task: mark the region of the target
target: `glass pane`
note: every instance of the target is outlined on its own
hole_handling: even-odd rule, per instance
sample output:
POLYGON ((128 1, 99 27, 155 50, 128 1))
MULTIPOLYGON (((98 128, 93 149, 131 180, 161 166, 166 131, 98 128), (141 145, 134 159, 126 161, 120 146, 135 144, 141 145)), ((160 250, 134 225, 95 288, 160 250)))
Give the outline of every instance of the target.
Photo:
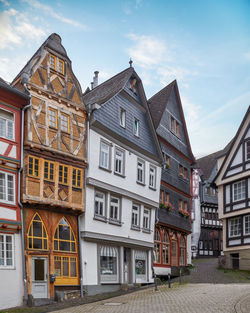
POLYGON ((59 225, 59 239, 68 240, 70 240, 70 230, 69 226, 59 225))
POLYGON ((77 277, 76 264, 76 260, 75 258, 71 258, 70 263, 70 276, 73 277, 77 277))
POLYGON ((59 257, 55 256, 54 260, 55 274, 57 276, 61 276, 61 257, 59 257))
POLYGON ((31 250, 32 248, 32 240, 33 239, 29 238, 29 244, 28 246, 31 250))
POLYGON ((41 259, 35 259, 34 262, 34 268, 35 266, 34 270, 35 278, 34 276, 35 281, 44 281, 45 279, 45 268, 44 264, 45 260, 41 259))
POLYGON ((64 241, 60 241, 59 244, 59 250, 64 251, 70 251, 70 242, 64 241))
POLYGON ((1 200, 5 200, 6 198, 5 183, 5 174, 1 173, 0 174, 0 198, 1 200))
POLYGON ((33 239, 33 249, 42 249, 42 239, 33 239))
POLYGON ((44 247, 42 248, 47 249, 47 240, 45 239, 43 240, 44 246, 44 247))
POLYGON ((76 251, 75 244, 73 241, 71 244, 71 251, 74 252, 76 251))
POLYGON ((144 275, 146 272, 146 262, 147 261, 143 260, 136 259, 135 262, 136 271, 136 275, 144 275))
POLYGON ((41 222, 37 222, 33 221, 33 236, 36 237, 42 237, 42 224, 41 222))
POLYGON ((56 240, 54 240, 54 250, 58 250, 58 241, 56 240))
POLYGON ((64 276, 68 277, 69 275, 69 258, 67 257, 63 257, 63 276, 66 277, 64 276))

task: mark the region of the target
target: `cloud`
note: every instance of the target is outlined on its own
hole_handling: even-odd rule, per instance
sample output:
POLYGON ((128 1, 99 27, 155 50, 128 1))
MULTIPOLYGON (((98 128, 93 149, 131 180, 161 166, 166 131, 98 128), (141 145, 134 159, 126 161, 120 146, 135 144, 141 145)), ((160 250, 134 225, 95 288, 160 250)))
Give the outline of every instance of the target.
POLYGON ((183 107, 185 118, 188 130, 192 132, 195 127, 196 122, 198 121, 200 116, 201 106, 197 105, 193 103, 185 96, 181 96, 181 99, 183 107))
POLYGON ((74 20, 67 18, 62 15, 59 14, 50 6, 43 4, 36 0, 21 0, 25 3, 36 9, 41 10, 46 14, 49 15, 63 23, 69 24, 75 27, 80 28, 83 30, 88 30, 88 27, 85 25, 74 20))
MULTIPOLYGON (((184 82, 187 76, 188 77, 196 75, 196 72, 188 70, 188 69, 178 66, 163 66, 165 65, 161 66, 157 69, 157 73, 160 77, 160 81, 163 86, 165 86, 175 79, 179 81, 180 82, 184 82)), ((188 88, 188 84, 187 83, 183 83, 184 87, 188 88)))
POLYGON ((12 45, 23 45, 30 41, 35 41, 39 42, 46 34, 45 30, 40 27, 37 27, 31 23, 29 19, 23 14, 12 8, 11 8, 0 13, 0 50, 7 48, 13 48, 12 45))
POLYGON ((24 66, 26 63, 28 59, 28 56, 24 55, 16 55, 16 58, 0 57, 0 65, 1 63, 0 72, 0 77, 9 82, 11 82, 18 73, 24 66))
POLYGON ((142 67, 147 68, 157 65, 164 60, 167 61, 172 60, 167 50, 166 44, 163 40, 157 39, 151 36, 141 35, 141 36, 131 33, 127 37, 135 43, 128 51, 130 56, 136 64, 142 67))
POLYGON ((125 1, 122 5, 123 12, 127 15, 129 15, 142 6, 142 2, 144 1, 141 0, 137 0, 133 1, 125 1))
POLYGON ((2 3, 6 6, 10 6, 10 3, 6 0, 0 0, 0 3, 2 3))

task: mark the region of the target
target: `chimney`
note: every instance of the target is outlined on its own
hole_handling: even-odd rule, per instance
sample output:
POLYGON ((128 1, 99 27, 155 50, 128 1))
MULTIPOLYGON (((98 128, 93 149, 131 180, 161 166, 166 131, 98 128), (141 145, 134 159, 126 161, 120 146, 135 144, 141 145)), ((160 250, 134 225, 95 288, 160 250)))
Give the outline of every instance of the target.
POLYGON ((94 83, 92 81, 91 83, 91 91, 93 88, 94 83))
POLYGON ((96 71, 94 72, 95 76, 93 78, 93 88, 97 87, 98 85, 98 77, 99 71, 96 71))

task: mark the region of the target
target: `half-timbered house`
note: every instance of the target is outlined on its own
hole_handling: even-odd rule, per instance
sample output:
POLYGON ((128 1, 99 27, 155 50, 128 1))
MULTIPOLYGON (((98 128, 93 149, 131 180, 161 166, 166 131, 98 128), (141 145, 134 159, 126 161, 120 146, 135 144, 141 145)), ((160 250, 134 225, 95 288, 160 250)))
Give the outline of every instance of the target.
POLYGON ((37 51, 14 80, 13 85, 28 90, 31 98, 31 106, 27 111, 25 115, 24 144, 24 164, 21 197, 24 209, 25 254, 27 277, 27 293, 35 298, 53 298, 56 290, 79 288, 80 282, 78 232, 78 215, 84 212, 84 170, 86 166, 86 153, 85 149, 86 131, 86 114, 82 99, 81 87, 72 70, 71 62, 65 49, 62 45, 60 36, 52 33, 37 51))
POLYGON ((191 184, 191 166, 194 162, 194 159, 189 141, 183 110, 178 89, 177 82, 175 80, 148 100, 149 105, 155 127, 164 157, 164 163, 161 180, 160 205, 156 222, 155 233, 155 254, 154 267, 155 273, 159 276, 163 276, 171 273, 172 275, 179 274, 178 268, 186 265, 191 262, 191 225, 191 221, 190 217, 192 201, 191 184))
POLYGON ((218 188, 219 219, 222 219, 223 229, 223 246, 224 258, 223 263, 225 267, 249 270, 250 266, 250 108, 248 108, 244 118, 233 140, 228 146, 227 153, 218 158, 219 171, 214 180, 218 188))
POLYGON ((22 122, 22 114, 24 107, 29 105, 29 99, 28 95, 15 88, 12 87, 0 78, 0 300, 0 309, 21 305, 23 300, 24 291, 23 286, 23 266, 22 243, 22 221, 19 195, 20 191, 20 184, 19 180, 21 167, 21 144, 22 122))

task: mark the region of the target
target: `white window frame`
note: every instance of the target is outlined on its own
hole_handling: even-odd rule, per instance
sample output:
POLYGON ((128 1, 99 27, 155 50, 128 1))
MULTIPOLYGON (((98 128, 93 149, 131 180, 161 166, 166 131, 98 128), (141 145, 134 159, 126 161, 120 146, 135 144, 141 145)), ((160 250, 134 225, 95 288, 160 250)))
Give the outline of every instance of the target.
POLYGON ((141 160, 142 159, 137 159, 137 171, 136 173, 137 179, 137 183, 144 184, 145 184, 145 161, 141 160), (142 172, 142 179, 140 180, 138 179, 139 177, 139 170, 143 171, 142 172), (140 166, 139 167, 139 162, 142 165, 140 166))
POLYGON ((139 130, 140 126, 140 122, 139 119, 138 119, 134 117, 134 135, 138 137, 139 137, 140 131, 139 130), (135 125, 136 124, 137 121, 137 129, 135 125))
POLYGON ((106 194, 104 192, 97 190, 95 190, 94 199, 94 216, 96 217, 105 218, 106 216, 106 194), (97 194, 103 195, 102 201, 100 197, 97 197, 97 194), (96 202, 98 202, 98 212, 96 212, 96 202), (101 202, 102 204, 102 214, 100 214, 101 208, 101 202))
POLYGON ((134 228, 140 229, 140 205, 133 203, 132 206, 131 223, 131 227, 134 228), (134 223, 135 219, 135 216, 137 216, 136 221, 137 219, 137 223, 134 223))
POLYGON ((233 202, 244 200, 246 199, 246 184, 245 180, 241 180, 241 181, 236 182, 232 184, 233 198, 233 202), (241 185, 242 186, 238 187, 238 191, 237 189, 238 192, 240 188, 240 191, 237 195, 235 192, 235 186, 237 185, 241 185), (240 193, 241 198, 239 198, 238 197, 240 193), (244 194, 243 193, 242 189, 244 189, 244 194), (237 198, 235 198, 236 196, 237 198), (244 188, 243 187, 244 185, 244 188))
POLYGON ((5 138, 8 140, 14 141, 15 139, 15 113, 4 109, 2 108, 0 108, 0 112, 1 110, 13 115, 13 120, 11 120, 5 117, 2 117, 0 114, 0 119, 4 121, 5 121, 5 135, 3 134, 1 135, 0 133, 0 137, 5 138), (8 135, 8 123, 11 123, 12 125, 12 134, 13 134, 12 138, 9 138, 8 135))
POLYGON ((151 210, 148 208, 144 208, 143 213, 143 229, 148 231, 150 230, 151 216, 151 210), (145 221, 147 220, 147 225, 145 225, 145 221))
POLYGON ((241 221, 241 217, 237 217, 235 218, 230 218, 228 221, 228 237, 231 238, 237 237, 241 236, 241 227, 242 229, 241 221), (231 236, 231 229, 234 233, 236 231, 232 228, 236 226, 240 226, 239 227, 237 234, 232 234, 231 236), (233 222, 237 220, 239 222, 236 224, 237 223, 233 222), (233 224, 235 225, 232 225, 233 224))
POLYGON ((3 250, 2 249, 2 244, 0 241, 0 254, 2 254, 2 250, 3 252, 3 257, 4 265, 0 264, 0 269, 13 269, 15 267, 15 263, 14 248, 15 247, 14 242, 14 235, 12 234, 8 234, 0 233, 0 236, 3 236, 3 250), (11 237, 11 241, 12 249, 10 250, 12 254, 11 261, 12 259, 12 265, 7 265, 7 256, 6 241, 6 237, 11 237))
POLYGON ((120 110, 120 117, 119 115, 120 125, 121 127, 126 128, 126 110, 121 107, 120 110))
POLYGON ((149 168, 149 187, 153 189, 157 188, 156 187, 156 167, 152 165, 150 165, 149 168), (152 171, 153 169, 153 173, 152 171))
POLYGON ((99 164, 100 168, 111 171, 110 170, 111 162, 110 163, 111 155, 111 144, 101 139, 100 142, 100 153, 99 164), (103 158, 103 154, 107 154, 107 166, 105 166, 105 163, 103 158), (107 147, 107 151, 104 151, 103 147, 105 146, 107 147))
POLYGON ((4 174, 4 187, 3 185, 4 190, 3 190, 5 195, 5 199, 0 199, 0 203, 3 202, 1 203, 15 204, 16 200, 16 178, 15 174, 7 173, 9 172, 0 171, 0 174, 4 174), (13 201, 9 201, 8 198, 9 194, 8 193, 9 189, 8 184, 8 176, 14 177, 13 178, 13 201))
POLYGON ((250 235, 250 215, 245 215, 243 218, 243 225, 244 233, 242 234, 246 235, 250 235), (246 217, 248 221, 247 220, 248 225, 248 229, 249 229, 247 233, 246 231, 246 217))
POLYGON ((120 221, 121 203, 121 202, 120 198, 116 197, 117 196, 110 195, 110 210, 109 214, 110 220, 118 222, 120 221), (113 208, 113 214, 115 209, 116 211, 117 209, 117 218, 116 218, 113 216, 111 216, 112 206, 113 208), (112 201, 113 199, 117 200, 117 203, 116 203, 112 201))
POLYGON ((119 175, 124 176, 125 172, 125 151, 117 147, 115 147, 114 156, 114 173, 119 175), (120 166, 120 170, 122 171, 118 172, 116 166, 117 161, 121 163, 120 166), (118 152, 122 155, 118 157, 117 157, 117 152, 118 152))

